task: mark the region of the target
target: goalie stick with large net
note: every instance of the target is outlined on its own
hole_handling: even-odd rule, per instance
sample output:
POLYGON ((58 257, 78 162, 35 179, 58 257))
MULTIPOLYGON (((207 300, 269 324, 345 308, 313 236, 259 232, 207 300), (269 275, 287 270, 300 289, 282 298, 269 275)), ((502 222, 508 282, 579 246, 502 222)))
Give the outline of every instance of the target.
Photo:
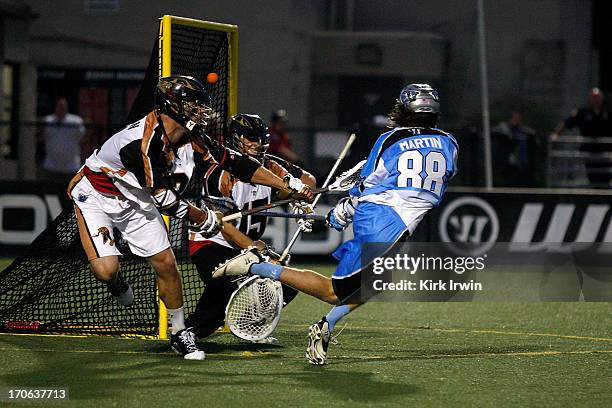
POLYGON ((278 324, 283 306, 283 290, 280 282, 257 276, 251 276, 243 281, 233 293, 226 307, 226 323, 233 334, 242 339, 252 341, 262 341, 273 333, 278 324))
MULTIPOLYGON (((119 305, 108 293, 104 285, 96 281, 91 272, 79 239, 73 209, 62 212, 35 240, 25 254, 0 273, 0 331, 13 331, 134 335, 157 336, 165 322, 161 322, 154 275, 147 261, 131 254, 123 239, 117 239, 117 247, 124 255, 121 260, 121 273, 134 287, 135 301, 129 309, 119 305)), ((188 19, 165 16, 160 21, 160 31, 152 53, 145 78, 126 123, 138 120, 152 110, 154 89, 160 75, 189 75, 202 79, 210 72, 218 73, 218 80, 213 84, 207 83, 206 87, 213 100, 214 117, 208 130, 209 136, 222 139, 228 117, 235 109, 235 92, 233 88, 236 80, 235 60, 237 27, 188 19)), ((194 266, 190 263, 187 245, 187 231, 183 221, 173 220, 170 224, 169 236, 182 274, 186 313, 193 311, 203 287, 194 266)), ((186 194, 186 199, 195 199, 201 189, 201 168, 197 166, 186 194)))

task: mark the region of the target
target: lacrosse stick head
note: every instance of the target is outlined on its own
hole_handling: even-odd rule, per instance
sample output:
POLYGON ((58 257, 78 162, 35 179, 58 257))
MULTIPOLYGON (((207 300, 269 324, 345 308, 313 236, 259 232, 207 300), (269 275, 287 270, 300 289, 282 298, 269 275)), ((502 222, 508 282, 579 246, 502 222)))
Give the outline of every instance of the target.
POLYGON ((244 340, 255 341, 263 340, 271 335, 277 327, 283 305, 283 292, 280 282, 257 276, 252 276, 242 282, 238 288, 232 295, 226 308, 226 323, 234 335, 244 340))
POLYGON ((196 204, 199 208, 206 207, 224 214, 232 213, 238 211, 238 208, 234 202, 230 199, 226 197, 206 196, 202 195, 198 200, 196 204))
POLYGON ((366 163, 366 160, 362 160, 353 167, 339 175, 328 187, 328 191, 347 191, 360 182, 361 178, 361 172, 364 167, 366 163))

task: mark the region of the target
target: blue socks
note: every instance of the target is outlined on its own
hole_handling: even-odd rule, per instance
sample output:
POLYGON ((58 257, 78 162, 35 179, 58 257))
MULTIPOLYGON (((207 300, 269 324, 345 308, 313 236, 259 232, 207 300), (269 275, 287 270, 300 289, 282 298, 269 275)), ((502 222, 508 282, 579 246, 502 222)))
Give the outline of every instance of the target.
POLYGON ((279 280, 283 267, 282 265, 274 264, 266 262, 261 262, 263 263, 259 263, 253 264, 250 268, 250 273, 266 278, 270 278, 274 280, 279 280))
POLYGON ((333 307, 331 310, 326 316, 326 320, 328 321, 329 325, 330 332, 333 331, 334 327, 339 320, 349 313, 350 313, 350 309, 348 305, 342 305, 333 307))

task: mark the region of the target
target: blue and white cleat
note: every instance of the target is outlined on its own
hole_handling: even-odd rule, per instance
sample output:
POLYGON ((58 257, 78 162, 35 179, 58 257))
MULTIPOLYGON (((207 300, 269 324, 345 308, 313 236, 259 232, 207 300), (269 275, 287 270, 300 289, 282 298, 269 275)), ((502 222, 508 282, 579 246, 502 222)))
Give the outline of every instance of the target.
POLYGON ((309 363, 315 365, 325 365, 327 358, 327 352, 330 341, 330 335, 329 324, 324 316, 320 321, 310 326, 308 337, 309 342, 306 351, 306 357, 309 363))

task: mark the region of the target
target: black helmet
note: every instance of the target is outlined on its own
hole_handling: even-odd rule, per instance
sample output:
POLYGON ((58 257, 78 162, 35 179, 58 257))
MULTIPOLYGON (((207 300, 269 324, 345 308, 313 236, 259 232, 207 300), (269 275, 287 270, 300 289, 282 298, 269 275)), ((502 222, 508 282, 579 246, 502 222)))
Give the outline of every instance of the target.
POLYGON ((403 88, 394 108, 391 113, 390 118, 397 124, 401 126, 435 126, 440 116, 440 107, 438 94, 429 84, 411 84, 403 88))
POLYGON ((247 114, 238 114, 231 118, 228 131, 229 133, 228 147, 261 161, 264 157, 267 151, 269 144, 269 139, 268 128, 259 115, 247 114), (245 140, 251 143, 247 146, 245 140), (256 141, 257 145, 254 144, 256 141))
POLYGON ((210 118, 212 110, 210 106, 211 101, 201 82, 190 76, 177 76, 179 75, 160 78, 156 88, 155 97, 155 106, 158 111, 167 115, 190 131, 193 131, 196 126, 202 131, 210 118))

